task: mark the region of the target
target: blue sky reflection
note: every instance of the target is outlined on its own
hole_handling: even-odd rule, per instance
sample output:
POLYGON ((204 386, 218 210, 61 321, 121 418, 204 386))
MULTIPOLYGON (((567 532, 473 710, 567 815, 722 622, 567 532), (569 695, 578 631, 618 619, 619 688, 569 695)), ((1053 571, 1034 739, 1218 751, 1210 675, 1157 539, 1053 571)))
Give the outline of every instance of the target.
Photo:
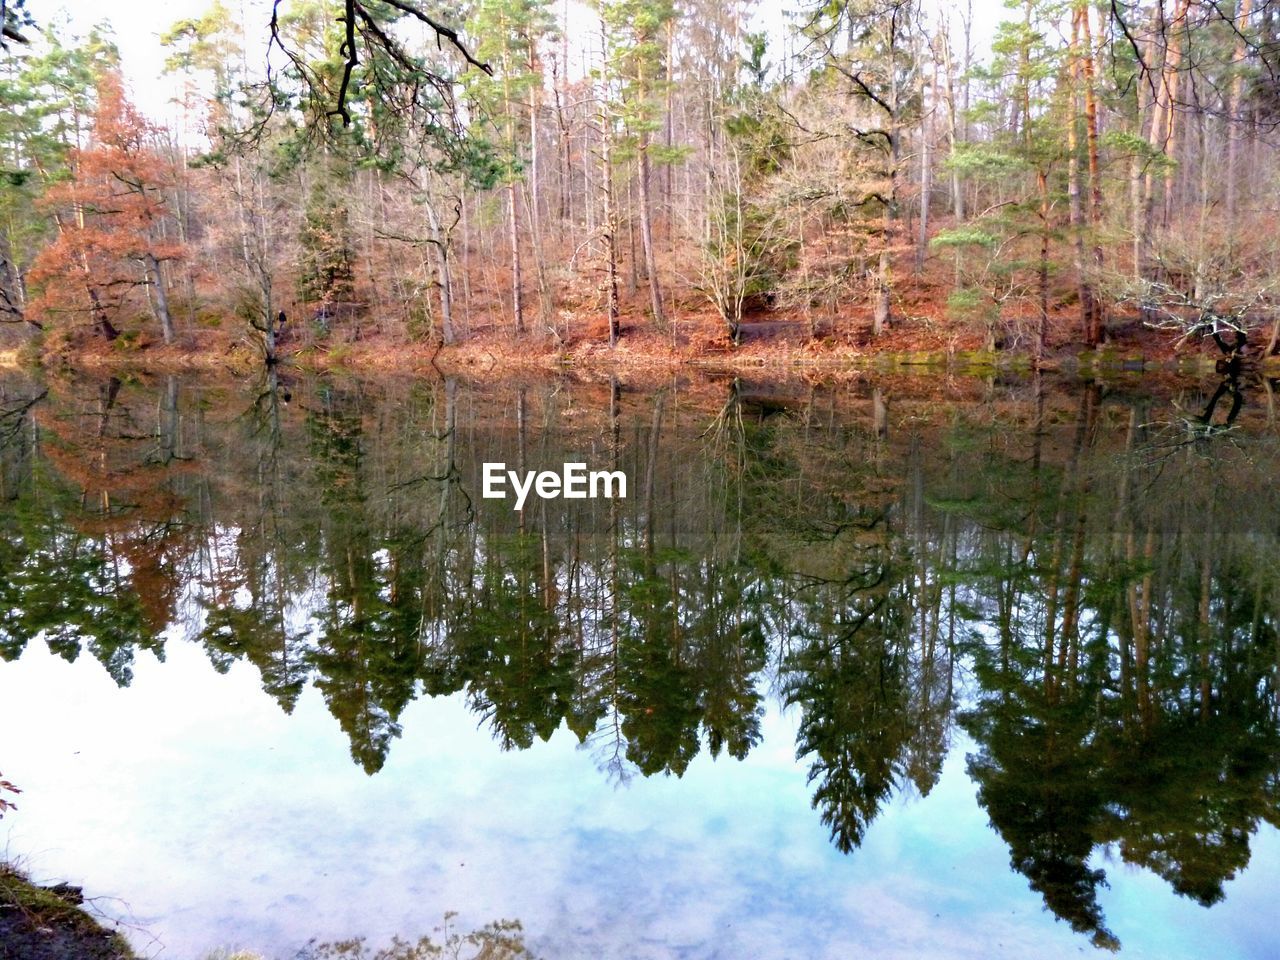
MULTIPOLYGON (((119 896, 101 908, 138 926, 133 940, 147 956, 199 957, 216 947, 246 947, 285 958, 309 939, 427 933, 452 908, 466 925, 506 917, 523 920, 533 949, 544 957, 968 958, 1088 956, 1094 948, 1043 910, 1040 899, 1008 866, 1008 850, 988 825, 966 773, 963 740, 953 747, 940 782, 928 798, 899 799, 888 806, 853 856, 839 854, 810 806, 804 766, 794 760, 794 718, 770 707, 761 745, 743 762, 699 756, 683 778, 635 778, 619 788, 600 769, 600 758, 565 731, 525 752, 502 753, 459 697, 412 703, 384 770, 370 778, 350 761, 347 740, 313 688, 287 717, 261 691, 255 669, 240 662, 219 676, 196 647, 173 640, 164 665, 143 658, 130 688, 120 690, 90 657, 68 665, 35 644, 0 672, 4 772, 27 791, 0 833, 10 856, 24 858, 34 874, 83 882, 89 894, 119 896)), ((1177 897, 1156 876, 1104 861, 1111 884, 1101 903, 1127 957, 1228 959, 1274 957, 1277 936, 1268 921, 1280 854, 1274 829, 1254 839, 1253 864, 1212 911, 1177 897)))

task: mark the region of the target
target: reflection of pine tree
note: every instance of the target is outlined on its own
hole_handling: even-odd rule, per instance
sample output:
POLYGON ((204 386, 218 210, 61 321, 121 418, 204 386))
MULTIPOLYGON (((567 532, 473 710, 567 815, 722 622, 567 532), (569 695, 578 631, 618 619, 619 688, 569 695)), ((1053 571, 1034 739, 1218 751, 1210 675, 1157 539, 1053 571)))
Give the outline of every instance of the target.
POLYGON ((847 853, 859 845, 880 808, 905 778, 907 756, 914 731, 909 709, 907 645, 913 604, 905 578, 909 570, 882 539, 881 520, 871 517, 859 526, 864 545, 856 550, 852 574, 815 592, 813 620, 801 627, 801 644, 786 662, 785 702, 801 706, 803 712, 797 738, 797 757, 810 757, 809 782, 816 783, 813 801, 839 850, 847 853))
POLYGON ((209 549, 200 568, 202 572, 197 601, 205 610, 205 623, 199 637, 216 669, 223 672, 242 657, 259 669, 264 689, 287 713, 291 713, 311 673, 306 657, 309 628, 288 623, 291 598, 305 588, 306 576, 318 562, 310 545, 316 540, 305 512, 288 510, 296 481, 286 462, 281 410, 289 394, 281 385, 278 368, 271 367, 253 403, 238 421, 244 425, 238 446, 250 480, 244 492, 234 551, 226 558, 209 549))
POLYGON ((1089 935, 1096 946, 1117 950, 1120 944, 1106 926, 1097 898, 1099 886, 1105 886, 1105 872, 1088 866, 1105 806, 1090 745, 1092 707, 1098 691, 1082 685, 1068 697, 1047 696, 1044 685, 1027 678, 1041 660, 1030 644, 1000 657, 980 650, 976 668, 985 693, 979 708, 966 718, 966 727, 981 747, 969 760, 969 774, 979 786, 979 799, 997 830, 1009 846, 1012 867, 1025 875, 1053 913, 1070 924, 1073 930, 1089 935))
POLYGON ((100 662, 118 685, 125 686, 132 680, 132 667, 137 650, 149 650, 161 656, 164 647, 158 630, 152 628, 130 578, 123 575, 110 540, 66 533, 56 517, 35 511, 29 506, 6 512, 0 556, 6 575, 0 579, 0 659, 15 660, 33 638, 43 637, 52 652, 72 662, 86 649, 100 662))
POLYGON ((688 569, 702 581, 695 580, 686 606, 690 617, 687 629, 695 641, 696 674, 701 688, 699 698, 701 721, 712 757, 724 750, 735 759, 743 759, 760 741, 760 721, 764 711, 757 679, 767 660, 767 645, 760 608, 769 598, 748 570, 722 563, 693 563, 688 569))
POLYGON ((352 756, 369 774, 377 771, 385 761, 392 740, 401 734, 397 717, 413 697, 419 665, 417 637, 400 629, 385 566, 376 559, 375 527, 364 491, 362 428, 360 413, 346 410, 344 397, 326 399, 323 411, 310 419, 312 454, 316 462, 316 479, 328 520, 322 535, 325 548, 321 569, 328 582, 328 598, 317 615, 320 636, 310 658, 317 675, 316 685, 352 743, 352 756))
POLYGON ((566 715, 573 687, 573 654, 559 643, 560 631, 557 616, 545 603, 545 587, 539 582, 540 540, 534 535, 520 534, 513 538, 489 538, 481 575, 483 603, 458 625, 473 635, 465 647, 482 652, 471 679, 471 697, 474 708, 488 717, 503 748, 529 748, 535 739, 548 740, 566 715))
POLYGON ((646 557, 627 556, 627 569, 618 588, 618 649, 621 686, 619 700, 627 757, 645 776, 660 772, 682 774, 699 750, 698 728, 701 717, 698 701, 698 681, 678 622, 677 599, 671 580, 646 557))
POLYGON ((1155 683, 1156 713, 1145 724, 1128 715, 1120 699, 1110 701, 1100 737, 1101 764, 1110 798, 1104 841, 1118 843, 1124 859, 1161 875, 1177 892, 1207 906, 1224 898, 1223 884, 1249 865, 1249 840, 1260 816, 1275 821, 1277 809, 1275 772, 1280 763, 1280 735, 1275 722, 1274 669, 1278 648, 1272 581, 1256 556, 1237 554, 1239 542, 1218 536, 1202 547, 1202 569, 1185 569, 1181 581, 1173 580, 1163 617, 1171 626, 1150 669, 1155 683))

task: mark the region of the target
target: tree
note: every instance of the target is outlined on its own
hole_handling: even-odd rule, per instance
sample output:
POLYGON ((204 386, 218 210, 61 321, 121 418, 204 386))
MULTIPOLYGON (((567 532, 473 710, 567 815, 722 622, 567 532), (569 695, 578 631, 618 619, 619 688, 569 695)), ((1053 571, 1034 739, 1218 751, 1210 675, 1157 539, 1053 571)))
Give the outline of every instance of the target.
MULTIPOLYGON (((353 90, 363 84, 366 100, 394 108, 415 102, 422 92, 433 91, 444 101, 451 104, 451 77, 408 48, 399 37, 400 26, 417 22, 432 30, 440 43, 447 42, 467 64, 489 73, 492 68, 476 59, 458 33, 414 0, 383 0, 374 4, 360 0, 320 0, 324 21, 340 23, 342 30, 326 38, 327 57, 323 63, 312 61, 297 47, 282 25, 281 7, 284 0, 273 0, 270 24, 270 50, 282 53, 285 79, 301 87, 302 108, 312 130, 325 134, 334 118, 345 128, 353 125, 353 90), (328 69, 337 62, 338 70, 328 69)), ((271 100, 288 103, 288 96, 270 63, 264 91, 271 100)))
POLYGON ((53 320, 69 317, 86 317, 110 340, 119 333, 114 322, 123 316, 132 292, 143 288, 166 343, 173 343, 176 333, 163 265, 184 255, 182 246, 169 237, 170 217, 166 192, 174 183, 175 173, 170 164, 155 152, 153 143, 157 130, 126 100, 121 81, 116 73, 106 72, 100 79, 92 145, 72 153, 73 179, 49 189, 43 202, 57 223, 57 240, 40 254, 32 268, 32 281, 41 291, 32 308, 38 317, 53 320))
POLYGON ((541 213, 537 200, 538 180, 538 118, 539 96, 543 83, 538 50, 540 44, 550 36, 555 25, 546 0, 484 0, 477 5, 471 24, 471 32, 480 38, 477 55, 496 66, 494 73, 474 72, 468 75, 467 88, 483 115, 496 131, 501 178, 507 192, 507 215, 512 283, 512 312, 516 334, 523 333, 525 326, 519 208, 522 202, 521 185, 533 188, 527 195, 532 248, 536 266, 542 326, 550 327, 551 308, 542 248, 541 213))
POLYGON ((351 184, 341 163, 332 162, 313 172, 299 238, 302 257, 299 272, 299 294, 301 300, 319 305, 320 314, 326 322, 336 304, 349 304, 355 300, 355 277, 348 198, 351 184))
POLYGON ((875 200, 883 215, 873 306, 872 335, 879 338, 890 322, 893 287, 892 263, 899 210, 898 194, 903 134, 918 112, 913 76, 917 68, 912 56, 911 34, 917 17, 915 0, 841 0, 820 7, 810 15, 804 29, 816 42, 821 53, 821 64, 845 79, 850 95, 870 112, 871 126, 853 128, 850 135, 861 145, 878 153, 881 187, 868 191, 864 202, 875 200))
POLYGON ((0 6, 0 50, 8 51, 10 42, 26 45, 29 41, 22 31, 33 25, 34 21, 26 7, 26 0, 5 0, 0 6))
POLYGON ((67 177, 72 149, 82 145, 92 111, 98 72, 118 66, 118 53, 110 40, 95 29, 81 42, 68 46, 52 29, 42 34, 42 52, 25 55, 0 78, 0 142, 4 144, 4 162, 0 169, 0 322, 21 323, 38 330, 42 325, 28 310, 28 273, 32 262, 54 233, 52 219, 39 204, 47 188, 67 177))
POLYGON ((745 82, 736 77, 722 79, 707 160, 707 184, 713 195, 707 197, 703 257, 699 272, 702 290, 717 310, 733 343, 738 343, 747 306, 753 298, 764 298, 776 287, 786 267, 786 256, 796 245, 787 237, 784 214, 768 198, 769 182, 791 158, 780 108, 765 88, 765 36, 749 35, 750 53, 745 63, 736 64, 750 75, 745 82))
POLYGON ((654 132, 659 128, 662 93, 668 80, 664 38, 668 25, 677 17, 674 5, 668 0, 598 0, 603 29, 605 86, 616 98, 610 115, 621 121, 624 137, 620 143, 626 153, 634 152, 638 166, 639 212, 645 271, 648 283, 650 312, 654 321, 661 329, 666 323, 652 224, 651 181, 655 152, 664 160, 670 160, 652 142, 654 132))

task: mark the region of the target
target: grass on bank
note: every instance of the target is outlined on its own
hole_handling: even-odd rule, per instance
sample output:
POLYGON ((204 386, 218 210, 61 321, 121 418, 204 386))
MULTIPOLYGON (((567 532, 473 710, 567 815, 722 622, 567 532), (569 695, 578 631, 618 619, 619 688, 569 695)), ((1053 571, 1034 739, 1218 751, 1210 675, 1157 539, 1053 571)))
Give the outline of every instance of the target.
POLYGON ((34 884, 25 873, 12 864, 0 864, 0 931, 4 930, 6 924, 15 924, 32 932, 49 931, 93 946, 92 952, 85 951, 82 955, 98 957, 108 956, 124 960, 135 960, 136 956, 122 935, 105 928, 81 906, 83 900, 78 889, 64 884, 47 887, 34 884))

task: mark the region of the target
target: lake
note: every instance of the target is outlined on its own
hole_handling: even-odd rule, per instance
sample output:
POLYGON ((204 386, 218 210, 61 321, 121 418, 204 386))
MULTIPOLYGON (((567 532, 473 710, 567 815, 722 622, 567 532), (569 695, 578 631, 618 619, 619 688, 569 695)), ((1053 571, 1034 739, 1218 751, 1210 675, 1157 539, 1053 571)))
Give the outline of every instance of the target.
POLYGON ((5 853, 37 877, 77 882, 143 955, 199 959, 226 947, 291 959, 311 941, 405 937, 519 919, 530 951, 545 958, 1032 957, 1270 958, 1280 952, 1272 911, 1280 869, 1280 502, 1280 436, 1268 384, 1190 383, 1140 377, 1083 383, 1057 378, 854 377, 835 383, 722 377, 501 381, 331 380, 274 372, 262 382, 8 374, 0 380, 0 771, 25 790, 0 826, 5 853), (626 499, 530 499, 523 510, 481 495, 485 462, 525 471, 578 462, 627 475, 626 499))

